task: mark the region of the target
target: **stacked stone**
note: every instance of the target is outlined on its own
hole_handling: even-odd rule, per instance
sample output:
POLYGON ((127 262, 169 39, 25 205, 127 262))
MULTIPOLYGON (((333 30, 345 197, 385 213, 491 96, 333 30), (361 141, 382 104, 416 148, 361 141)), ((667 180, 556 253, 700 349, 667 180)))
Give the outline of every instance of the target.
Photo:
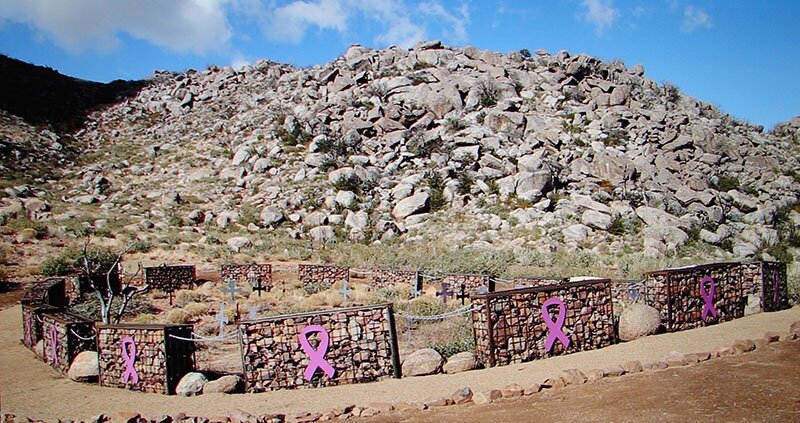
POLYGON ((381 288, 403 286, 410 286, 412 289, 421 291, 422 287, 422 279, 419 271, 404 270, 374 269, 372 273, 372 286, 376 288, 381 288))
POLYGON ((615 309, 620 310, 629 305, 638 302, 645 302, 647 295, 647 288, 645 284, 635 280, 611 280, 612 299, 615 305, 615 309))
POLYGON ((525 287, 536 287, 545 286, 556 285, 569 282, 567 279, 550 278, 540 277, 515 277, 513 281, 514 288, 525 287))
POLYGON ((35 282, 25 293, 21 301, 22 304, 45 304, 57 307, 66 307, 69 302, 66 293, 66 280, 62 278, 50 278, 43 281, 35 282))
POLYGON ((363 307, 278 316, 260 320, 240 323, 239 330, 241 334, 243 367, 248 392, 259 392, 282 389, 306 388, 375 381, 391 376, 399 377, 400 373, 392 307, 388 305, 363 307), (303 375, 310 362, 309 352, 304 351, 300 339, 301 330, 311 325, 321 325, 329 334, 328 347, 320 346, 321 334, 313 332, 307 335, 308 342, 314 353, 319 354, 335 371, 331 377, 312 364, 311 369, 316 369, 311 380, 306 380, 303 375))
POLYGON ((317 285, 327 288, 340 281, 349 281, 349 268, 332 265, 316 265, 300 264, 298 267, 298 276, 304 286, 317 285))
POLYGON ((152 393, 173 394, 178 383, 183 376, 195 370, 194 346, 192 342, 174 338, 191 338, 193 329, 192 325, 97 325, 98 340, 99 382, 101 386, 115 387, 152 393), (138 377, 138 382, 134 383, 134 379, 129 375, 126 382, 122 380, 130 364, 126 362, 126 356, 129 361, 133 358, 132 365, 138 377), (130 336, 135 344, 135 355, 131 357, 131 348, 127 345, 124 356, 122 350, 122 339, 130 336))
POLYGON ((57 310, 55 311, 48 311, 41 314, 41 323, 43 346, 43 359, 51 366, 61 372, 66 374, 73 360, 80 352, 97 350, 94 338, 94 322, 77 314, 57 310))
POLYGON ((260 282, 262 287, 266 287, 268 290, 272 288, 272 269, 271 264, 246 264, 242 265, 228 264, 222 264, 220 271, 223 282, 231 278, 241 282, 246 282, 251 283, 249 277, 251 274, 256 276, 260 282))
POLYGON ((53 312, 58 310, 56 308, 46 304, 34 303, 35 304, 23 303, 22 305, 23 327, 23 336, 22 340, 24 345, 30 349, 33 350, 35 346, 42 338, 42 315, 46 312, 53 312))
MULTIPOLYGON (((744 316, 745 298, 742 288, 740 263, 720 263, 665 270, 651 273, 647 275, 648 280, 652 279, 659 282, 657 288, 660 292, 655 296, 662 300, 666 295, 666 301, 651 305, 660 310, 662 322, 668 331, 679 331, 738 318, 744 316), (701 295, 700 283, 707 276, 713 277, 715 286, 712 302, 714 309, 719 313, 716 317, 709 312, 703 320, 703 310, 706 302, 701 295)), ((705 290, 710 294, 710 284, 706 283, 705 290)))
POLYGON ((465 293, 470 294, 480 294, 482 289, 486 292, 494 292, 494 280, 489 275, 475 274, 449 274, 444 276, 441 282, 447 283, 451 292, 456 293, 460 293, 460 288, 463 284, 465 289, 465 293))
POLYGON ((195 265, 171 265, 169 266, 145 267, 144 272, 145 283, 150 285, 153 289, 157 289, 167 293, 171 293, 179 289, 193 289, 196 277, 195 265))
MULTIPOLYGON (((613 324, 613 305, 609 280, 594 280, 550 286, 517 289, 482 295, 472 296, 473 303, 479 305, 472 310, 472 317, 476 339, 476 352, 483 365, 496 366, 605 347, 617 342, 613 324), (565 306, 563 325, 559 329, 569 340, 568 348, 557 337, 550 350, 546 349, 547 337, 558 334, 549 328, 542 313, 543 303, 554 298, 560 298, 565 306)), ((553 323, 558 322, 558 306, 550 306, 548 310, 553 323)))
POLYGON ((750 263, 742 263, 739 265, 739 269, 741 276, 742 289, 744 295, 754 295, 760 298, 762 297, 762 262, 752 262, 750 263))

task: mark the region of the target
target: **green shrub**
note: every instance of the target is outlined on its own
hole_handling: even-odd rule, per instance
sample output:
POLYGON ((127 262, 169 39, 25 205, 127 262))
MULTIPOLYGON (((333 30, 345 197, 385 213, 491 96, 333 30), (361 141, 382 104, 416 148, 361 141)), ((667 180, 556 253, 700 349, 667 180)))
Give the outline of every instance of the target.
POLYGON ((443 180, 437 172, 430 170, 425 173, 424 183, 430 188, 430 199, 429 197, 430 210, 433 212, 441 209, 445 206, 446 202, 444 195, 444 189, 445 185, 443 180))
MULTIPOLYGON (((40 267, 40 273, 45 276, 61 276, 76 272, 80 272, 84 270, 83 254, 82 250, 71 248, 66 248, 57 256, 47 257, 42 263, 40 267)), ((103 247, 90 247, 87 252, 87 257, 91 266, 97 269, 101 272, 107 271, 112 264, 116 261, 117 255, 110 249, 103 247)))
POLYGON ((375 294, 377 299, 377 303, 381 303, 396 302, 400 299, 400 294, 396 287, 386 287, 385 288, 381 288, 377 290, 375 294))
POLYGON ((304 284, 303 287, 304 292, 308 295, 312 295, 326 290, 328 289, 327 287, 321 284, 314 283, 310 283, 308 284, 304 284))
POLYGON ((482 107, 492 107, 496 105, 500 97, 500 90, 495 83, 491 80, 484 80, 479 82, 477 87, 479 99, 479 102, 482 107))
MULTIPOLYGON (((94 293, 83 295, 70 305, 70 310, 96 321, 101 321, 100 306, 100 301, 94 293)), ((135 296, 130 300, 122 317, 122 319, 126 321, 144 313, 152 313, 156 311, 152 306, 149 299, 145 296, 135 296)), ((112 319, 116 316, 122 303, 121 298, 117 297, 113 302, 110 315, 112 319)))
POLYGON ((740 182, 738 178, 733 176, 724 175, 720 175, 716 181, 711 181, 711 187, 719 191, 726 192, 735 189, 739 188, 740 182))
POLYGON ((341 177, 334 181, 333 185, 337 190, 344 191, 360 192, 361 184, 361 179, 356 175, 354 174, 347 177, 341 177))
POLYGON ((474 183, 474 179, 467 171, 463 171, 465 172, 460 173, 458 178, 457 191, 461 195, 466 195, 471 193, 472 187, 474 183))
POLYGON ((454 133, 466 128, 467 124, 462 119, 450 117, 446 119, 445 127, 448 132, 454 133))

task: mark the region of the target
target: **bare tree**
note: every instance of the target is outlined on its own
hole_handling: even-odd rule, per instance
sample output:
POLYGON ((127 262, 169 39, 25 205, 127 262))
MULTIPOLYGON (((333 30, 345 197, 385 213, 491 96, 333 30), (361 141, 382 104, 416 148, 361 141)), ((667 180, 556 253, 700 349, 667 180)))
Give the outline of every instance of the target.
POLYGON ((104 324, 111 323, 112 306, 117 296, 121 296, 121 305, 113 316, 114 324, 118 324, 131 300, 136 296, 147 292, 150 288, 149 284, 138 287, 132 285, 133 280, 142 272, 142 266, 139 262, 136 272, 126 278, 119 276, 119 287, 116 292, 112 276, 113 272, 117 271, 124 256, 134 247, 131 243, 126 249, 117 255, 112 264, 105 270, 103 260, 95 260, 91 258, 89 252, 90 236, 87 236, 83 249, 83 272, 99 301, 101 318, 104 324), (98 276, 105 272, 105 286, 100 286, 98 276))

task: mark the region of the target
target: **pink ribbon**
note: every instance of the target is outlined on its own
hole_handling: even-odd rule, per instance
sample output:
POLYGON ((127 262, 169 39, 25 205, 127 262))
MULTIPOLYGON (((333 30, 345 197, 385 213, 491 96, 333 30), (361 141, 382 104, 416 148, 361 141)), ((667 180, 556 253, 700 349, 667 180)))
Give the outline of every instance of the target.
POLYGON ((541 310, 543 320, 549 331, 545 343, 545 348, 547 352, 550 352, 557 338, 566 348, 569 347, 571 341, 563 331, 562 329, 566 316, 566 307, 563 301, 559 298, 551 298, 544 303, 541 310), (556 322, 553 322, 548 309, 552 305, 558 305, 558 314, 556 318, 556 322))
POLYGON ((127 384, 130 378, 133 385, 138 384, 139 380, 139 376, 134 367, 134 363, 136 358, 136 344, 132 337, 126 335, 121 342, 121 355, 125 363, 125 370, 121 378, 122 382, 127 384))
POLYGON ((303 374, 305 380, 310 381, 318 368, 320 369, 330 378, 334 376, 335 370, 324 358, 328 348, 329 339, 329 335, 326 329, 319 325, 310 325, 303 329, 299 335, 299 340, 303 350, 309 358, 309 362, 303 374), (318 349, 313 349, 308 341, 308 334, 314 332, 319 333, 321 338, 318 349))
POLYGON ((704 302, 701 316, 702 320, 705 320, 710 312, 714 317, 718 317, 718 312, 714 306, 714 296, 716 287, 715 282, 713 278, 709 276, 705 276, 701 281, 700 286, 700 295, 704 302), (705 286, 706 282, 710 282, 708 291, 706 291, 705 286))
POLYGON ((58 332, 55 326, 51 325, 49 330, 50 342, 50 361, 52 365, 57 365, 58 361, 57 345, 58 339, 58 332))

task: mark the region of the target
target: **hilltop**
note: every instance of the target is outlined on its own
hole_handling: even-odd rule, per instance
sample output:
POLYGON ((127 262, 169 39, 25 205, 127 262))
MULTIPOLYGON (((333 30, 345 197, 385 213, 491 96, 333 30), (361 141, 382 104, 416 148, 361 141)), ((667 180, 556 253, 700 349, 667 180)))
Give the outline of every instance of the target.
MULTIPOLYGON (((384 265, 423 266, 412 262, 461 247, 516 264, 546 266, 556 253, 580 267, 586 255, 605 258, 606 265, 630 256, 656 259, 686 257, 735 259, 774 258, 790 261, 800 245, 798 202, 800 195, 800 163, 797 118, 768 131, 729 116, 711 105, 682 94, 677 87, 648 80, 643 66, 604 61, 582 54, 519 51, 506 54, 427 42, 410 49, 390 48, 381 51, 353 45, 341 57, 321 67, 299 68, 263 60, 242 68, 216 67, 179 73, 156 72, 149 80, 94 86, 91 96, 73 109, 64 108, 43 119, 39 107, 13 107, 14 98, 3 98, 2 131, 17 131, 59 159, 58 175, 45 177, 30 170, 20 179, 6 181, 0 221, 27 219, 47 225, 52 236, 75 238, 91 228, 99 236, 133 239, 148 247, 196 249, 218 256, 239 252, 309 258, 309 248, 335 244, 356 250, 362 263, 384 265), (67 137, 76 154, 61 157, 55 144, 67 137), (387 254, 369 253, 371 247, 387 254)), ((469 263, 436 263, 463 271, 489 271, 469 263)), ((12 170, 14 161, 4 151, 3 165, 12 170)), ((53 90, 53 101, 70 94, 53 90)), ((354 261, 352 250, 338 257, 354 261)))

